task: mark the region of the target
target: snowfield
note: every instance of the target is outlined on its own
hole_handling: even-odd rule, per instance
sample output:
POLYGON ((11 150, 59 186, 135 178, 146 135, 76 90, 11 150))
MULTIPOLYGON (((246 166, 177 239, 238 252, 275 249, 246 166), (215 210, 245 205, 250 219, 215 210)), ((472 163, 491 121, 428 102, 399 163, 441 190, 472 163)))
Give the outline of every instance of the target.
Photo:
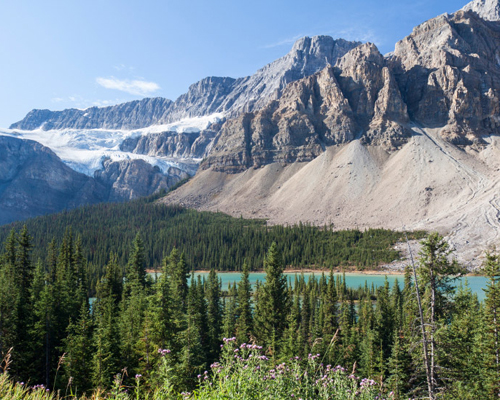
POLYGON ((77 129, 45 130, 41 128, 31 131, 15 130, 0 128, 0 135, 32 140, 38 142, 54 151, 61 159, 65 163, 74 170, 89 176, 94 176, 94 172, 101 169, 104 160, 109 159, 116 161, 131 159, 141 159, 160 168, 163 173, 167 173, 170 167, 176 167, 191 175, 195 175, 200 159, 194 159, 159 157, 155 157, 127 152, 120 150, 120 145, 125 139, 135 137, 164 132, 191 133, 199 132, 207 128, 210 124, 218 122, 223 118, 223 113, 217 113, 208 116, 188 118, 172 123, 163 125, 156 125, 135 130, 77 129))

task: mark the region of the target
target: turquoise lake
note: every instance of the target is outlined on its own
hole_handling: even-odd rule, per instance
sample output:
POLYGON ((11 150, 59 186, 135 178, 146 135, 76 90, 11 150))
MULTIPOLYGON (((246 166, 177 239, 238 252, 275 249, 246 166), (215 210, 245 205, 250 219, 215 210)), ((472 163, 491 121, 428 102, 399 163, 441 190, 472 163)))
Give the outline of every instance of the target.
MULTIPOLYGON (((364 286, 366 281, 369 288, 372 284, 376 287, 383 286, 386 278, 386 275, 371 275, 355 273, 346 273, 346 286, 353 288, 357 288, 360 286, 364 286)), ((457 284, 467 281, 468 285, 474 293, 478 295, 479 300, 484 300, 485 296, 483 288, 486 288, 487 278, 482 276, 468 276, 458 280, 457 284)), ((218 275, 222 285, 222 290, 226 290, 231 282, 231 285, 240 280, 240 273, 228 272, 220 272, 218 275)), ((402 288, 405 276, 401 275, 387 275, 387 280, 391 287, 397 279, 401 288, 402 288)), ((266 273, 250 273, 249 278, 252 285, 259 281, 264 282, 266 273)), ((305 279, 315 276, 318 280, 322 273, 304 273, 305 279)), ((293 284, 296 273, 285 273, 289 282, 293 284)), ((208 273, 195 273, 195 276, 200 276, 206 279, 208 278, 208 273)), ((342 276, 342 274, 335 274, 335 277, 342 276)), ((328 273, 325 274, 328 279, 328 273)))

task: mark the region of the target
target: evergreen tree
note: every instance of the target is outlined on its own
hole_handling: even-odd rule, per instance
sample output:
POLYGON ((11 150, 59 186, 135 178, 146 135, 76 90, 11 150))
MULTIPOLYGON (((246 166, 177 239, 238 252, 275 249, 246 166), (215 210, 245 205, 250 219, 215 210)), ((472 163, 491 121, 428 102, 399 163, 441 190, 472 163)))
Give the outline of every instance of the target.
POLYGON ((486 376, 490 395, 500 395, 500 257, 497 255, 487 254, 484 271, 488 279, 487 286, 485 290, 486 297, 485 302, 484 323, 486 330, 484 339, 485 349, 484 353, 485 357, 484 363, 486 376))
POLYGON ((93 355, 92 382, 93 386, 99 388, 108 388, 111 384, 113 375, 120 371, 119 363, 120 353, 120 339, 118 325, 118 306, 121 300, 122 294, 122 280, 121 276, 115 255, 112 254, 106 268, 106 274, 99 282, 97 286, 97 297, 93 304, 93 311, 95 323, 95 328, 93 338, 93 347, 95 351, 93 355))
POLYGON ((249 268, 247 263, 243 264, 240 282, 238 284, 237 289, 236 330, 236 335, 238 343, 244 343, 249 341, 249 337, 252 330, 253 323, 252 312, 251 286, 249 279, 249 268))
POLYGON ((284 269, 283 260, 275 242, 274 241, 269 250, 264 264, 266 275, 266 280, 259 295, 256 307, 255 320, 255 328, 254 332, 259 342, 265 346, 270 347, 273 355, 275 354, 277 342, 281 339, 283 333, 286 327, 286 316, 289 302, 288 297, 286 278, 283 273, 284 269))
POLYGON ((88 307, 83 303, 76 323, 70 322, 67 330, 68 334, 64 341, 64 345, 66 356, 64 364, 64 371, 67 382, 71 382, 72 392, 75 394, 80 394, 92 388, 90 371, 92 364, 92 356, 94 353, 92 340, 93 326, 88 307))
POLYGON ((216 359, 219 352, 221 340, 222 316, 222 310, 220 298, 220 286, 217 275, 214 269, 211 269, 208 278, 206 294, 207 303, 208 331, 208 349, 207 354, 209 361, 213 361, 216 359))

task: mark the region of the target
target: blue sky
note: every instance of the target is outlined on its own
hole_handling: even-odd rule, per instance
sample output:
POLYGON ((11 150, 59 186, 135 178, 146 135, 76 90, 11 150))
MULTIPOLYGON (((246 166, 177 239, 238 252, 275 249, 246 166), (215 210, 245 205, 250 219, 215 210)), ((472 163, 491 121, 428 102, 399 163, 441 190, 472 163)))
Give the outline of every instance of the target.
POLYGON ((141 98, 161 96, 174 100, 188 89, 189 85, 207 76, 246 76, 288 52, 296 38, 321 34, 375 43, 382 53, 392 51, 396 42, 409 34, 415 25, 445 12, 454 12, 466 4, 467 0, 306 0, 256 0, 248 1, 226 0, 135 0, 75 1, 1 0, 0 5, 0 127, 5 127, 20 119, 33 108, 58 110, 71 107, 84 108, 94 105, 103 106, 141 98))

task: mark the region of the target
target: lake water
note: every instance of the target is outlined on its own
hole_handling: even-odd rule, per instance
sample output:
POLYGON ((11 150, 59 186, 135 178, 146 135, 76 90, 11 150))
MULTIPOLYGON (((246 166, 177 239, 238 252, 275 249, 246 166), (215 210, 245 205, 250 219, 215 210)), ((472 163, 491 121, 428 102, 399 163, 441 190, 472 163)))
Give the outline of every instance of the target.
MULTIPOLYGON (((357 288, 360 286, 364 286, 366 281, 369 288, 372 284, 376 287, 383 286, 386 278, 386 275, 371 275, 355 273, 345 273, 346 285, 351 288, 357 288)), ((467 282, 472 291, 478 295, 479 300, 484 300, 485 295, 482 289, 486 287, 487 278, 482 276, 470 276, 459 279, 458 282, 467 282)), ((228 272, 219 272, 218 276, 222 284, 222 290, 227 290, 230 283, 232 285, 240 280, 240 273, 228 272)), ((264 282, 266 273, 249 273, 249 280, 253 287, 257 281, 264 282)), ((396 275, 387 275, 387 279, 391 287, 397 279, 400 287, 403 288, 404 279, 404 275, 394 274, 396 275)), ((307 282, 313 276, 319 279, 322 273, 303 273, 307 282)), ((289 282, 294 283, 296 273, 285 273, 289 282)), ((203 278, 208 279, 208 273, 195 273, 195 277, 199 275, 203 278)), ((343 274, 335 274, 335 278, 341 277, 343 274)), ((325 273, 327 279, 329 274, 325 273)), ((301 276, 300 273, 296 275, 301 276)))

